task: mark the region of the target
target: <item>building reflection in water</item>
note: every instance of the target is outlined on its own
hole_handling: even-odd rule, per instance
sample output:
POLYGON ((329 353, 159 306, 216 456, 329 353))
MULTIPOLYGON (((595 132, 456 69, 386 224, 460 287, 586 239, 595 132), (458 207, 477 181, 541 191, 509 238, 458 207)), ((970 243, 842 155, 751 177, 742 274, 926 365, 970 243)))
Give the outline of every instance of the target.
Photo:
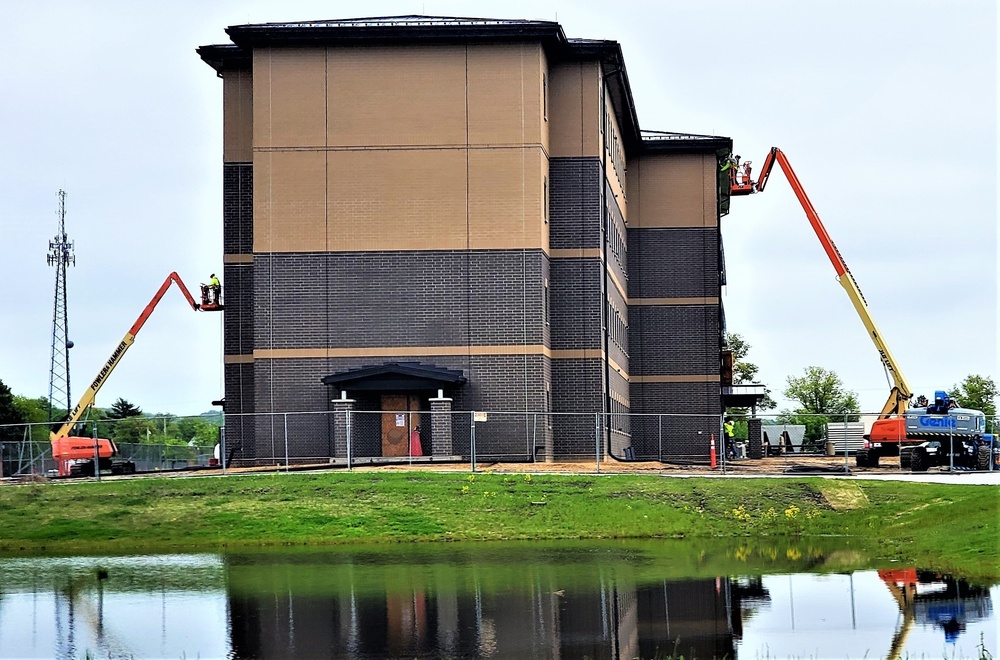
POLYGON ((154 657, 321 658, 456 657, 621 659, 667 657, 816 657, 816 650, 850 649, 849 657, 896 657, 940 651, 942 639, 954 647, 949 656, 969 655, 985 629, 988 649, 996 645, 991 590, 948 576, 907 569, 893 571, 678 579, 660 577, 670 572, 638 551, 616 546, 565 547, 557 544, 524 546, 515 553, 497 546, 358 552, 298 552, 278 554, 0 560, 0 657, 154 657))
MULTIPOLYGON (((290 582, 265 593, 230 589, 231 643, 236 657, 279 657, 308 654, 312 657, 391 657, 433 655, 448 657, 534 657, 643 658, 668 656, 674 652, 690 657, 734 657, 744 615, 769 598, 758 579, 692 579, 640 585, 596 572, 591 579, 578 579, 561 588, 544 569, 524 574, 518 583, 500 584, 468 567, 438 580, 418 580, 359 592, 351 578, 352 570, 340 571, 346 579, 336 579, 337 593, 297 593, 290 582)), ((232 566, 235 573, 251 568, 232 566)), ((247 584, 240 576, 234 582, 247 584)))

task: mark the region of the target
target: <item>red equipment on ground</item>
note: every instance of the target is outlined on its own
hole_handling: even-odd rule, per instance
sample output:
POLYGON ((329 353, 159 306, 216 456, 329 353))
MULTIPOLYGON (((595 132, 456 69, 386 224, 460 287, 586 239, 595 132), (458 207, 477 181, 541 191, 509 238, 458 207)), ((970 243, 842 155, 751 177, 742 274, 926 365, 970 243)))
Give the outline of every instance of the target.
POLYGON ((112 474, 125 474, 134 473, 136 467, 132 461, 113 461, 119 454, 117 447, 113 441, 108 439, 72 436, 71 432, 88 408, 92 406, 98 392, 133 342, 135 337, 172 283, 176 284, 194 311, 219 311, 223 309, 217 297, 212 305, 204 306, 197 303, 176 272, 171 272, 114 350, 111 356, 98 373, 62 426, 50 435, 53 457, 57 461, 59 476, 78 476, 93 475, 102 470, 110 470, 112 474), (95 454, 98 463, 95 467, 95 454))

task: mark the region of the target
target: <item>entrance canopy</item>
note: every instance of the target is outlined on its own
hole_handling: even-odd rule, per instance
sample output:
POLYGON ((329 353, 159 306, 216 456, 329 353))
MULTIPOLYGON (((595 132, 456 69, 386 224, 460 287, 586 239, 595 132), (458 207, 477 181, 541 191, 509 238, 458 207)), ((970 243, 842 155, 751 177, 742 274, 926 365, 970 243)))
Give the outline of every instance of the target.
POLYGON ((741 385, 722 386, 722 401, 724 407, 749 407, 755 410, 759 406, 766 396, 765 386, 762 384, 745 384, 741 385))
POLYGON ((400 392, 444 390, 459 387, 467 382, 461 370, 454 370, 413 362, 391 362, 385 364, 361 367, 329 375, 321 379, 324 384, 342 390, 387 391, 400 392))

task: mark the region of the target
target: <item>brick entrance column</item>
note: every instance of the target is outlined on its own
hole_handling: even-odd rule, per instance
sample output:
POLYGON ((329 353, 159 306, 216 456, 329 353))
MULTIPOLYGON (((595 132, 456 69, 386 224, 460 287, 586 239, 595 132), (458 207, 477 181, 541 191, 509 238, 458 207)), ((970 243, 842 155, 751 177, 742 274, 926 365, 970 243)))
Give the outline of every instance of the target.
POLYGON ((341 391, 341 398, 332 400, 334 412, 333 437, 333 458, 344 459, 346 460, 348 456, 348 418, 350 414, 354 409, 356 400, 347 398, 346 391, 341 391))
POLYGON ((443 397, 443 390, 438 390, 438 397, 429 399, 431 410, 431 456, 451 456, 453 452, 452 417, 452 405, 453 399, 443 397))
POLYGON ((762 433, 762 420, 758 418, 751 418, 747 420, 748 422, 748 448, 747 453, 749 458, 754 459, 758 459, 763 458, 762 433))

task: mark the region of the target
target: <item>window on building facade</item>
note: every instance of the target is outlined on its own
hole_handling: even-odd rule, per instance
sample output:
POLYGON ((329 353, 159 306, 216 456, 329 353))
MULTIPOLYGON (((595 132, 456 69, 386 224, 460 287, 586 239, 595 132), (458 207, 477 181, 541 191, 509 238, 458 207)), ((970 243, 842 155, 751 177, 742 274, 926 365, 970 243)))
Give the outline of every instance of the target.
POLYGON ((549 192, 548 179, 546 175, 543 180, 543 218, 545 223, 549 223, 549 210, 550 206, 549 201, 549 192))
POLYGON ((547 121, 548 109, 547 79, 547 74, 543 72, 542 79, 542 99, 543 121, 547 121))
POLYGON ((549 281, 544 279, 543 302, 543 317, 545 326, 550 326, 550 304, 549 281))

